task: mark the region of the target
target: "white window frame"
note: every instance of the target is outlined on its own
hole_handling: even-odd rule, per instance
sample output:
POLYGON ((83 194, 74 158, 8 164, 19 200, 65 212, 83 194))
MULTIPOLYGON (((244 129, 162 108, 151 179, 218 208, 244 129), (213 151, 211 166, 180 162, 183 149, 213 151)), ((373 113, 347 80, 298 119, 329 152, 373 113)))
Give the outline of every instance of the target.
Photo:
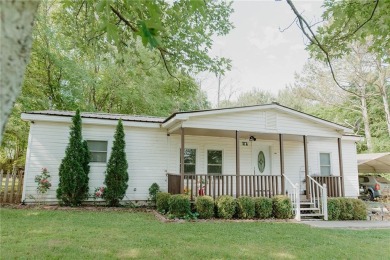
POLYGON ((205 171, 206 175, 209 175, 208 170, 208 152, 209 150, 220 151, 222 152, 222 159, 221 170, 221 174, 216 175, 214 176, 218 176, 223 175, 224 171, 225 158, 224 160, 225 154, 224 149, 213 147, 209 147, 205 149, 205 171))
MULTIPOLYGON (((111 144, 110 140, 104 139, 91 138, 89 139, 85 139, 86 142, 87 140, 87 144, 90 141, 103 142, 107 142, 106 160, 105 162, 96 162, 90 161, 90 164, 97 165, 102 165, 106 166, 108 162, 110 154, 109 152, 111 149, 111 144)), ((93 151, 89 150, 90 153, 93 153, 91 152, 93 151)), ((98 152, 104 152, 102 151, 95 151, 98 152)))
MULTIPOLYGON (((322 151, 318 153, 318 159, 319 171, 319 175, 322 176, 327 177, 325 176, 330 176, 334 175, 332 173, 333 168, 332 161, 332 152, 324 151, 322 151), (322 164, 321 166, 321 154, 329 154, 329 159, 330 163, 329 168, 329 175, 322 175, 321 168, 322 164)), ((325 165, 323 166, 327 166, 329 165, 325 165)))

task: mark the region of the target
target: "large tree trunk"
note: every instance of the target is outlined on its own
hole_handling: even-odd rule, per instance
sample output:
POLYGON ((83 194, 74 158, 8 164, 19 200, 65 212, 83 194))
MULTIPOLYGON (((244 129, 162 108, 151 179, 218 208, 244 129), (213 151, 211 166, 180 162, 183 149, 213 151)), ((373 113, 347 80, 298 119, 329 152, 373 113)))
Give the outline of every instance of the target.
POLYGON ((365 95, 363 95, 360 97, 361 103, 361 108, 365 134, 367 146, 369 152, 372 152, 372 139, 370 130, 369 125, 369 118, 368 114, 367 103, 365 95))
POLYGON ((20 92, 23 80, 25 69, 29 60, 32 41, 32 35, 33 23, 36 12, 40 2, 34 0, 30 1, 12 0, 3 0, 0 2, 1 16, 1 34, 0 36, 1 46, 0 61, 1 67, 0 104, 0 143, 1 143, 6 123, 12 109, 14 103, 20 92))
POLYGON ((385 114, 387 125, 388 133, 390 138, 390 113, 389 108, 388 97, 386 92, 386 88, 382 94, 383 103, 384 107, 385 114))
MULTIPOLYGON (((382 59, 381 58, 377 58, 376 63, 377 68, 378 78, 376 85, 381 96, 383 101, 385 115, 388 133, 390 137, 390 115, 388 99, 387 90, 388 85, 387 80, 389 76, 390 70, 387 66, 382 63, 382 59)), ((390 51, 389 54, 387 55, 390 55, 390 51)))

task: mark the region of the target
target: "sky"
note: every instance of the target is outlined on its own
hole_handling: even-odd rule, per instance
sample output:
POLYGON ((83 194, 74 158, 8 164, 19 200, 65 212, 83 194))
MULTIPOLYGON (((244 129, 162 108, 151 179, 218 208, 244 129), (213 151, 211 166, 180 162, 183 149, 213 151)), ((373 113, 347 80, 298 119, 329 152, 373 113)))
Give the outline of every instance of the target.
MULTIPOLYGON (((303 37, 302 33, 295 23, 289 27, 295 17, 290 7, 285 1, 265 0, 254 0, 250 1, 233 1, 234 12, 230 17, 235 27, 228 35, 220 37, 214 37, 214 43, 210 56, 223 56, 232 59, 232 70, 226 73, 221 84, 221 99, 229 99, 234 100, 240 93, 249 91, 253 89, 260 89, 276 94, 290 83, 294 83, 294 73, 302 70, 304 64, 310 57, 304 46, 308 42, 303 37), (289 28, 282 32, 280 32, 287 27, 289 28)), ((299 11, 311 22, 318 22, 321 18, 323 1, 301 1, 295 0, 293 2, 299 11)), ((197 77, 213 106, 216 106, 218 83, 215 75, 204 73, 197 77)))

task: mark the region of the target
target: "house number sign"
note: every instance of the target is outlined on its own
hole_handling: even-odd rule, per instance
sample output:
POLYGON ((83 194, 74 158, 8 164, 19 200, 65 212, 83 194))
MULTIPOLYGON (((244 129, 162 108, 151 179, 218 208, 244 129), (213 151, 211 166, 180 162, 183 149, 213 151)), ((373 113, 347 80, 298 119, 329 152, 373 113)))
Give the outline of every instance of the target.
POLYGON ((265 167, 265 157, 263 151, 260 151, 258 155, 258 168, 261 174, 262 172, 263 174, 265 167))

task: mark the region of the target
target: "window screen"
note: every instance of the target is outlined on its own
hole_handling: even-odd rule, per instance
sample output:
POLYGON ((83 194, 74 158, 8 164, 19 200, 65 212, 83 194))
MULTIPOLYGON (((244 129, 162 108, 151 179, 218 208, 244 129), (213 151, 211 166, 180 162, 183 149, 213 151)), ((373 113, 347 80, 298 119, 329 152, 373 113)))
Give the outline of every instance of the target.
POLYGON ((87 142, 91 158, 90 162, 101 162, 106 163, 107 161, 107 141, 103 141, 87 140, 87 142))

